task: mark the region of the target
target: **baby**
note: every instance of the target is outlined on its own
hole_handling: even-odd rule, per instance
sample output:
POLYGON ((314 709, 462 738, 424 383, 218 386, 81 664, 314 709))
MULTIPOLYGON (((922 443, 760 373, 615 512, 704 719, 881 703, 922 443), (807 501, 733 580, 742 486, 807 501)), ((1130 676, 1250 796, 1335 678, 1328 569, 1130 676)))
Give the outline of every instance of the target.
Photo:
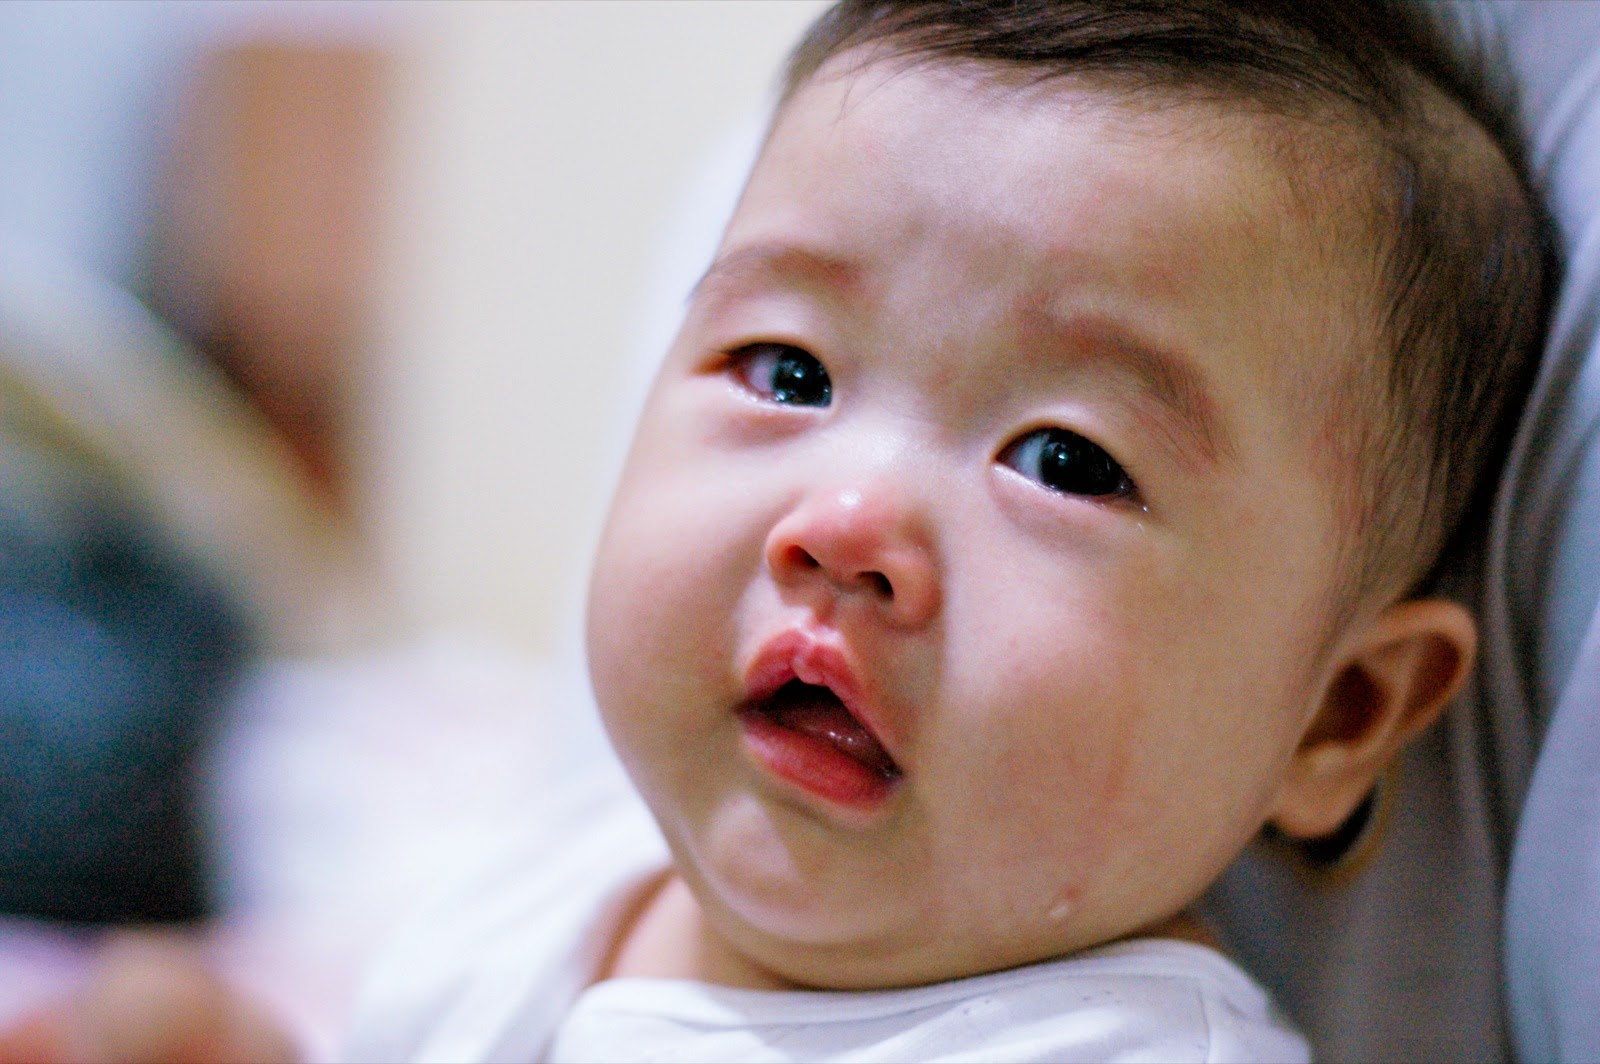
POLYGON ((1384 768, 1457 692, 1475 659, 1475 621, 1462 605, 1418 591, 1486 481, 1519 403, 1540 324, 1542 261, 1535 216, 1512 163, 1444 53, 1405 13, 1376 3, 844 0, 800 44, 769 137, 649 398, 597 557, 588 623, 592 681, 614 747, 653 817, 569 815, 566 843, 476 895, 453 926, 436 925, 374 983, 353 1050, 380 1059, 1296 1059, 1308 1048, 1188 909, 1263 826, 1306 841, 1335 835, 1362 806, 1384 768))

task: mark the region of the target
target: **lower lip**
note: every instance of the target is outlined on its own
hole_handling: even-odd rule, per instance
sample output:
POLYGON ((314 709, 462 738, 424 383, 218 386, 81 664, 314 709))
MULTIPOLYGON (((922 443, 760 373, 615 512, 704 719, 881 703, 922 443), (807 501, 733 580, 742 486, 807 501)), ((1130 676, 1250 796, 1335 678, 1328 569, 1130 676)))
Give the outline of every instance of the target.
POLYGON ((780 779, 809 794, 838 806, 861 812, 871 812, 885 806, 898 782, 845 755, 829 743, 779 725, 758 714, 744 713, 741 717, 746 748, 762 766, 780 779))

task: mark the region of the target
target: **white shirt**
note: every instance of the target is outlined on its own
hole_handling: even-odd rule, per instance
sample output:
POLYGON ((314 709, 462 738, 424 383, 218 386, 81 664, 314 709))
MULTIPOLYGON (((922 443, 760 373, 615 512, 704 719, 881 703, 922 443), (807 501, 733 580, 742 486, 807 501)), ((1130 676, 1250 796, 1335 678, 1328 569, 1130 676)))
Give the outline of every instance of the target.
POLYGON ((1244 972, 1216 951, 1172 939, 1127 941, 1036 965, 915 988, 869 992, 764 991, 736 989, 677 979, 625 978, 593 982, 624 912, 668 867, 665 845, 641 805, 590 791, 561 810, 551 835, 496 877, 478 884, 438 918, 424 920, 390 954, 364 993, 348 1050, 351 1060, 484 1061, 1188 1061, 1308 1061, 1309 1048, 1244 972))

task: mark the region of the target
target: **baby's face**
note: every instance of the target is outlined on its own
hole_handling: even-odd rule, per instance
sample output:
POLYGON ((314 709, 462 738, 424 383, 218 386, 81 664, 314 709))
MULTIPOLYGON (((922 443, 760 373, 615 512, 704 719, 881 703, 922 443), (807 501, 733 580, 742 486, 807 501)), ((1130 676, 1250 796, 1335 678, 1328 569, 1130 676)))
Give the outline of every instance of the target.
POLYGON ((831 987, 906 985, 1006 967, 1107 941, 1161 921, 1195 899, 1272 813, 1285 767, 1301 740, 1327 671, 1320 659, 1340 537, 1329 473, 1289 395, 1343 355, 1335 340, 1358 332, 1335 292, 1347 290, 1296 220, 1249 120, 1191 106, 1141 114, 1074 83, 1010 91, 949 67, 873 65, 853 75, 833 65, 785 108, 650 397, 598 557, 588 628, 594 683, 611 734, 717 935, 744 956, 794 982, 831 987))

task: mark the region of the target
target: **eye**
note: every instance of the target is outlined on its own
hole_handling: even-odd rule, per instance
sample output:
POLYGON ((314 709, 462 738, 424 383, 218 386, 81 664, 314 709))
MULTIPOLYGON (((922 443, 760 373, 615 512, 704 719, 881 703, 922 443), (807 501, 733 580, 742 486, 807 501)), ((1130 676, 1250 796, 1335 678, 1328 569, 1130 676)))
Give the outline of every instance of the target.
POLYGON ((1102 448, 1079 434, 1061 428, 1048 428, 1029 433, 1007 447, 998 460, 1026 477, 1054 491, 1064 494, 1095 498, 1124 497, 1134 493, 1135 485, 1120 464, 1102 448))
POLYGON ((831 381, 826 370, 816 358, 800 348, 780 343, 757 343, 738 349, 732 353, 732 362, 735 372, 750 389, 758 395, 777 403, 789 405, 824 407, 831 403, 831 381))

